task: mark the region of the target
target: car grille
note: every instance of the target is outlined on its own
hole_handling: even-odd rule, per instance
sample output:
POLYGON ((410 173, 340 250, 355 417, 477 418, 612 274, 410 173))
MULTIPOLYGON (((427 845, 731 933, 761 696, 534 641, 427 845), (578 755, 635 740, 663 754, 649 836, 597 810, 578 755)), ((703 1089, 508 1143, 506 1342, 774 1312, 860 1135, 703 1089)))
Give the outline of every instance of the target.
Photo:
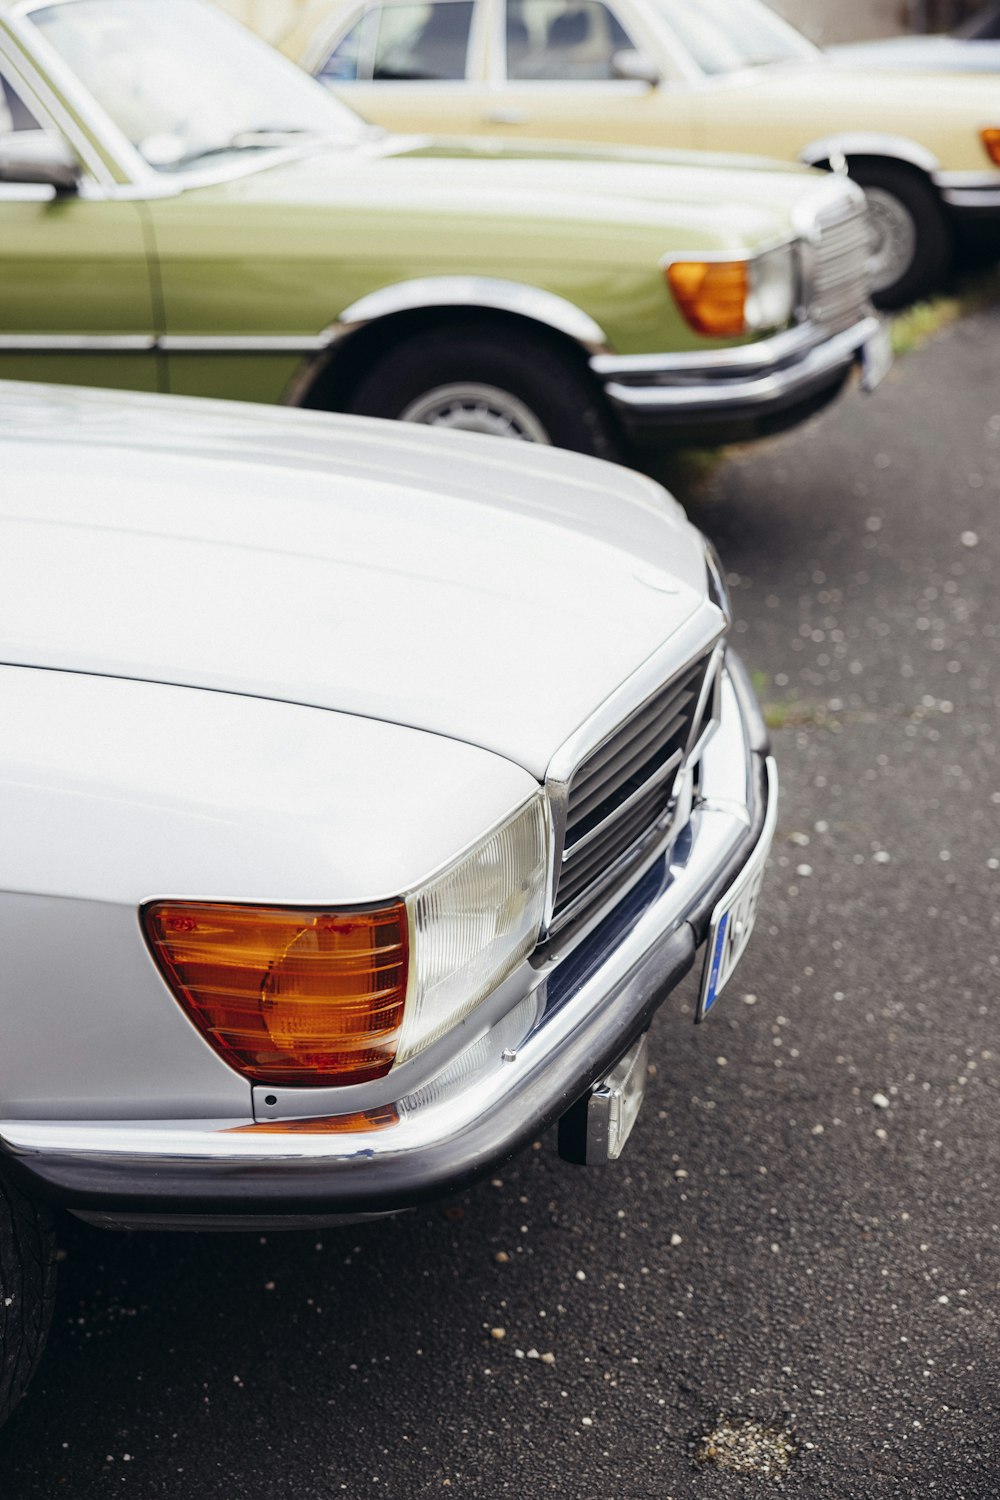
POLYGON ((564 844, 550 931, 555 932, 591 909, 610 888, 620 886, 646 850, 668 830, 676 806, 676 779, 717 712, 716 696, 707 680, 710 671, 717 678, 720 657, 708 652, 665 683, 580 762, 569 781, 564 844))
POLYGON ((820 211, 817 224, 818 237, 813 246, 812 298, 809 312, 815 322, 836 331, 850 326, 866 313, 869 296, 868 262, 870 251, 870 230, 867 209, 864 204, 839 202, 820 211))

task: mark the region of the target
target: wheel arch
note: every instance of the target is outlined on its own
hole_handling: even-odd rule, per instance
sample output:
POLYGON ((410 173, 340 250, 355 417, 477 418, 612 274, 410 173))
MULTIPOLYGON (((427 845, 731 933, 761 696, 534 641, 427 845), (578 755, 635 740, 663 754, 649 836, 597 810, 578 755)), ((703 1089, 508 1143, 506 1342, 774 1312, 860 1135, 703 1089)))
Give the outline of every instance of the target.
POLYGON ((829 166, 841 158, 848 160, 859 157, 873 158, 920 170, 930 179, 940 168, 940 163, 930 150, 909 138, 888 133, 848 131, 829 135, 812 142, 800 151, 799 158, 804 164, 812 166, 829 166))
POLYGON ((539 288, 490 278, 440 277, 398 283, 362 297, 345 309, 336 320, 321 351, 305 363, 286 394, 286 404, 337 410, 350 390, 382 355, 396 344, 423 331, 451 325, 461 328, 475 323, 528 332, 558 348, 588 374, 591 355, 613 351, 604 331, 590 316, 565 299, 539 288))

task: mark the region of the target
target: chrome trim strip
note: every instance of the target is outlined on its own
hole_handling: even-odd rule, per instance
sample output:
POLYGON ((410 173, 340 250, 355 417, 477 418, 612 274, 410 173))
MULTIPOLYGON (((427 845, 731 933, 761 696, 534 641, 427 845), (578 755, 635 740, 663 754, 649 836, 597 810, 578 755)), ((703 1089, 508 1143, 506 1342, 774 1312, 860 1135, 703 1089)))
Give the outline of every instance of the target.
POLYGON ((88 335, 30 333, 0 334, 0 350, 7 352, 104 353, 111 352, 138 352, 244 354, 283 354, 306 355, 324 351, 334 340, 334 335, 328 332, 318 335, 223 335, 215 336, 161 335, 88 335))
POLYGON ((441 276, 418 278, 387 286, 365 296, 342 311, 338 319, 339 331, 344 334, 376 319, 398 313, 445 306, 480 307, 512 313, 546 325, 568 336, 592 353, 602 353, 610 347, 605 333, 590 316, 564 298, 539 288, 498 278, 470 276, 441 276))
MULTIPOLYGON (((390 1128, 328 1133, 237 1131, 251 1120, 102 1121, 10 1120, 0 1123, 0 1145, 28 1168, 49 1158, 68 1168, 100 1163, 109 1169, 108 1197, 113 1196, 113 1173, 134 1167, 144 1174, 150 1200, 155 1200, 159 1165, 192 1181, 212 1181, 219 1204, 245 1202, 255 1189, 266 1199, 269 1183, 292 1188, 296 1168, 322 1162, 329 1170, 321 1191, 331 1204, 351 1192, 351 1167, 361 1158, 386 1172, 418 1161, 425 1151, 458 1143, 475 1123, 499 1108, 516 1108, 523 1099, 536 1110, 554 1107, 545 1092, 545 1080, 553 1059, 571 1047, 596 1020, 618 1011, 637 990, 652 984, 667 945, 718 893, 719 880, 742 847, 756 812, 754 787, 762 765, 749 749, 747 723, 729 675, 724 680, 722 723, 706 755, 705 798, 694 808, 689 827, 664 864, 662 882, 611 941, 601 938, 590 965, 571 973, 565 994, 555 993, 560 961, 553 957, 507 1014, 422 1088, 397 1101, 399 1119, 390 1128)), ((774 762, 764 762, 764 793, 769 803, 777 793, 774 762)), ((350 1109, 367 1107, 360 1096, 350 1109)))
POLYGON ((323 351, 335 341, 336 333, 329 331, 316 335, 303 334, 283 335, 196 335, 164 334, 157 341, 158 348, 166 353, 273 353, 312 354, 323 351))
POLYGON ((156 349, 158 340, 152 335, 135 334, 131 335, 43 334, 18 333, 14 334, 0 334, 0 352, 96 353, 103 354, 111 352, 132 353, 149 353, 156 349))

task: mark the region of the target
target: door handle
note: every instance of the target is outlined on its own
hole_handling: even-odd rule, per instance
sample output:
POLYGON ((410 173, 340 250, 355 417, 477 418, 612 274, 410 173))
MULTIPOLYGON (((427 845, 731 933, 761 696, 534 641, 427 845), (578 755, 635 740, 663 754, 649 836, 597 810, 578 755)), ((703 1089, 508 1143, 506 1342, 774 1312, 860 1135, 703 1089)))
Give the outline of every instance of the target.
POLYGON ((507 107, 499 107, 488 112, 486 118, 489 123, 493 124, 520 125, 528 122, 529 116, 525 110, 507 107))

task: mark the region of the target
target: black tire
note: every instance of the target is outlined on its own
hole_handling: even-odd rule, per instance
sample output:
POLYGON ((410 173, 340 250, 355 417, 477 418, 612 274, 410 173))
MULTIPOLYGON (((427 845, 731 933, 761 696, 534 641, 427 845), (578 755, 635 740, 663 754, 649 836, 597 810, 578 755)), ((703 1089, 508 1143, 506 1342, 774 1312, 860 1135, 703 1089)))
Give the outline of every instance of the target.
POLYGON ((40 1359, 49 1330, 55 1296, 55 1241, 51 1218, 48 1212, 14 1186, 6 1175, 0 1171, 0 1426, 6 1421, 25 1392, 40 1359))
MULTIPOLYGON (((348 411, 358 414, 416 421, 432 421, 432 416, 405 416, 410 409, 435 402, 435 393, 466 387, 483 387, 510 398, 509 411, 516 413, 519 406, 537 427, 522 422, 523 430, 543 433, 528 440, 545 441, 562 448, 610 459, 617 458, 617 447, 601 392, 569 357, 543 339, 499 323, 495 325, 444 327, 408 338, 385 353, 369 369, 349 398, 348 411)), ((449 402, 443 394, 436 408, 441 415, 449 402)), ((519 437, 521 430, 511 430, 500 435, 519 437)))
POLYGON ((847 162, 850 175, 866 192, 876 231, 882 230, 880 242, 895 224, 905 235, 907 223, 913 238, 912 254, 893 268, 888 265, 873 289, 873 302, 882 309, 895 309, 905 306, 938 290, 946 280, 951 267, 954 251, 952 235, 939 197, 932 185, 918 171, 879 160, 858 159, 847 162))

